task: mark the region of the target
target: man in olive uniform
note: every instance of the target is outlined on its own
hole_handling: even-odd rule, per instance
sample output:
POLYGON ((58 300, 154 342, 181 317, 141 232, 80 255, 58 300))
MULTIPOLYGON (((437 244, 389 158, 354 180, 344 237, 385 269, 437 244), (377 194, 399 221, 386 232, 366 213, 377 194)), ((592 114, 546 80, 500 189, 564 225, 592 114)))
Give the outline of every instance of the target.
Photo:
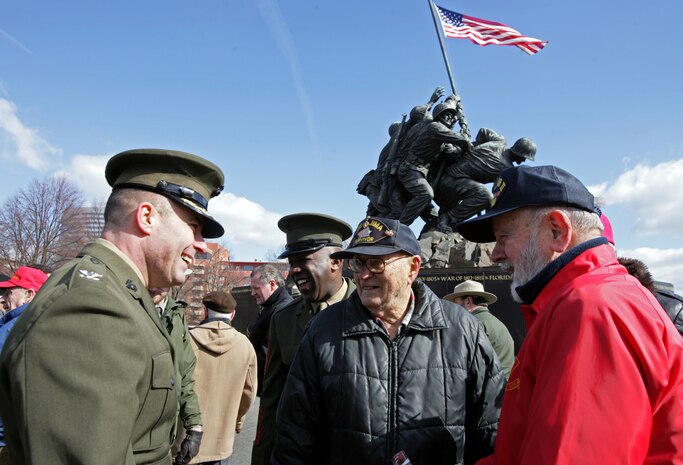
POLYGON ((330 258, 331 254, 341 250, 343 242, 351 236, 352 230, 349 224, 331 216, 318 214, 302 213, 285 216, 279 220, 278 227, 288 236, 285 250, 278 258, 288 258, 290 266, 290 275, 302 295, 272 315, 269 332, 269 345, 259 411, 257 431, 252 452, 252 465, 269 465, 273 451, 277 410, 283 388, 292 362, 305 328, 310 319, 320 311, 349 297, 356 287, 351 280, 342 276, 343 260, 330 258))
POLYGON ((170 465, 178 406, 176 370, 177 358, 171 342, 147 289, 168 287, 184 283, 196 253, 208 251, 204 238, 221 237, 224 228, 207 213, 208 199, 222 191, 223 173, 215 164, 191 154, 160 149, 140 149, 121 153, 109 159, 104 175, 113 189, 105 209, 105 224, 101 238, 86 246, 77 257, 52 274, 12 331, 0 358, 0 412, 5 422, 7 440, 13 465, 134 464, 170 465))
POLYGON ((443 299, 461 305, 479 320, 483 325, 487 336, 498 357, 503 372, 507 380, 513 365, 515 355, 514 346, 514 341, 507 328, 501 321, 490 312, 488 306, 497 301, 497 296, 485 291, 482 283, 470 280, 466 280, 454 287, 453 292, 444 296, 443 299))
MULTIPOLYGON (((166 329, 172 341, 178 363, 176 375, 176 379, 180 379, 179 400, 179 417, 185 430, 182 443, 174 462, 179 465, 186 464, 198 453, 203 434, 202 421, 198 397, 194 390, 195 384, 193 376, 197 360, 191 345, 189 332, 186 324, 184 311, 187 306, 186 302, 174 300, 169 294, 169 289, 152 288, 148 290, 161 317, 163 325, 166 329)), ((180 435, 180 425, 178 425, 178 435, 180 435)))

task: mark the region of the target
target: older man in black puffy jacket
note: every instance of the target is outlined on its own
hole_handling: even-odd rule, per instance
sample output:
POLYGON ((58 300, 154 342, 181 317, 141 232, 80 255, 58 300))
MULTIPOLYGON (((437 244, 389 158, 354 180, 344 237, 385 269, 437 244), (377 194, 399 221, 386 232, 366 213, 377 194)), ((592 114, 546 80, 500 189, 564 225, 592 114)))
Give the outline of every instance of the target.
POLYGON ((349 248, 332 256, 347 259, 358 289, 349 299, 332 306, 309 324, 291 368, 280 403, 273 464, 303 465, 346 464, 389 464, 395 454, 402 452, 415 464, 443 465, 470 464, 493 451, 505 378, 482 326, 461 306, 439 299, 428 287, 416 280, 420 267, 420 249, 411 229, 395 220, 367 217, 358 227, 349 248))

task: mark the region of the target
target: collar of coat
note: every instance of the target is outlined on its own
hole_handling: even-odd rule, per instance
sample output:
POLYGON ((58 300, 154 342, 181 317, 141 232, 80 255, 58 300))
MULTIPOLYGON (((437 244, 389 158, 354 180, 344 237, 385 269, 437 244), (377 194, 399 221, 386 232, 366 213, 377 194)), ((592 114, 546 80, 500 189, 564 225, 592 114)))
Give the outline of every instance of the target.
POLYGON ((523 304, 529 305, 533 303, 536 298, 543 289, 558 272, 574 259, 586 251, 599 246, 608 244, 608 240, 603 237, 598 237, 582 243, 566 251, 556 259, 552 261, 527 283, 517 287, 516 290, 521 299, 523 304))

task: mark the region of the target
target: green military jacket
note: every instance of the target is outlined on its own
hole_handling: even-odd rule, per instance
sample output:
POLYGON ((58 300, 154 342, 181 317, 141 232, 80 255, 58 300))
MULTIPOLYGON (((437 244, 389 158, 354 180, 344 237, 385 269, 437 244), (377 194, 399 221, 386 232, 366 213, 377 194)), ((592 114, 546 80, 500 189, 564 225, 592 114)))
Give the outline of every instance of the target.
POLYGON ((515 358, 514 345, 514 341, 506 326, 497 318, 492 314, 487 307, 478 307, 471 312, 484 326, 485 332, 499 359, 501 365, 501 369, 505 374, 508 379, 515 358))
POLYGON ((84 248, 77 257, 54 273, 43 286, 11 332, 0 357, 0 412, 5 424, 5 432, 12 463, 16 465, 132 465, 136 464, 171 465, 170 448, 174 434, 177 415, 176 370, 174 350, 146 287, 130 264, 115 251, 106 246, 106 241, 99 240, 84 248))
POLYGON ((175 378, 181 380, 181 385, 178 391, 179 399, 179 415, 186 430, 192 426, 201 425, 202 421, 198 398, 194 390, 195 383, 193 377, 197 359, 191 345, 189 332, 186 324, 184 311, 187 306, 185 302, 175 300, 169 295, 162 316, 162 322, 170 337, 175 351, 178 364, 178 371, 175 378))
MULTIPOLYGON (((264 378, 264 384, 260 401, 257 432, 252 451, 252 460, 251 465, 269 465, 274 445, 277 409, 290 367, 295 355, 307 324, 313 316, 309 302, 299 297, 286 306, 275 312, 271 318, 269 333, 269 345, 264 378)), ((343 278, 348 287, 342 299, 347 299, 355 290, 355 286, 352 280, 348 278, 343 278)))

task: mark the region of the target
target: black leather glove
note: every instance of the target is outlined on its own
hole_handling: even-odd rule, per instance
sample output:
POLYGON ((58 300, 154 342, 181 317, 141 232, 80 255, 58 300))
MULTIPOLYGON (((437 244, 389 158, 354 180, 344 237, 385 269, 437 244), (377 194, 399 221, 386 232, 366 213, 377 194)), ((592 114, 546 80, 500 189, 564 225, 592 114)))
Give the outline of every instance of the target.
POLYGON ((187 430, 186 435, 182 442, 178 453, 175 458, 175 464, 180 465, 188 464, 194 456, 196 456, 199 450, 203 433, 202 431, 192 430, 187 430))

